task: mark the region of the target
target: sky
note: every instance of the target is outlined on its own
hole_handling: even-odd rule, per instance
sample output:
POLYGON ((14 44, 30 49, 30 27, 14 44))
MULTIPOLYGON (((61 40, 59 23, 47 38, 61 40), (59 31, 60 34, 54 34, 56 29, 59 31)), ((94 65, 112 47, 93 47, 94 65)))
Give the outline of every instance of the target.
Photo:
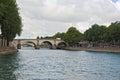
POLYGON ((17 36, 16 38, 35 38, 38 36, 43 36, 43 37, 47 36, 51 36, 58 32, 65 32, 67 31, 69 27, 73 26, 77 28, 79 31, 83 33, 86 30, 90 28, 93 24, 106 25, 106 26, 110 25, 111 22, 120 21, 120 0, 16 0, 19 8, 20 15, 22 18, 22 22, 23 26, 22 29, 23 29, 22 33, 20 37, 17 36))

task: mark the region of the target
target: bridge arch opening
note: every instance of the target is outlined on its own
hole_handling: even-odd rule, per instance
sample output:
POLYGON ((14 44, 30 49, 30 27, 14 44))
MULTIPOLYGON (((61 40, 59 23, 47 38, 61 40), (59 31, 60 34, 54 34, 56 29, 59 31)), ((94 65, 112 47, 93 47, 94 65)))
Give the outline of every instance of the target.
POLYGON ((26 47, 33 47, 35 46, 31 44, 27 44, 26 42, 26 44, 22 44, 21 46, 26 47))
POLYGON ((23 47, 32 47, 36 48, 36 44, 34 42, 30 41, 25 41, 27 42, 21 43, 22 48, 23 47))
POLYGON ((68 45, 64 42, 60 42, 59 44, 58 42, 57 49, 63 49, 68 45))
POLYGON ((47 41, 43 41, 45 42, 42 42, 42 46, 45 48, 52 48, 52 46, 53 46, 51 42, 47 41))

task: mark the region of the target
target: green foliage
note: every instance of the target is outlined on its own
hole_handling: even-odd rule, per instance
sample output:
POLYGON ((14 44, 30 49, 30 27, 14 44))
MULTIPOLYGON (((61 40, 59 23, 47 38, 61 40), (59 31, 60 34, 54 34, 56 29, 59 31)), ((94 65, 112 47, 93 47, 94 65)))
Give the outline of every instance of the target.
POLYGON ((81 33, 74 27, 70 27, 64 36, 63 40, 69 43, 80 42, 80 41, 82 38, 82 33, 81 33))
POLYGON ((13 40, 16 36, 17 35, 21 36, 20 35, 22 30, 22 26, 21 17, 19 15, 18 8, 16 2, 16 0, 0 0, 0 10, 1 8, 0 17, 0 22, 2 34, 7 40, 8 42, 13 40))
POLYGON ((111 38, 111 41, 115 40, 113 41, 119 41, 120 39, 120 22, 118 20, 117 22, 111 23, 111 25, 109 27, 109 33, 108 31, 109 35, 109 41, 111 38))
POLYGON ((88 41, 101 41, 105 39, 106 35, 106 33, 105 33, 107 30, 106 26, 102 26, 104 25, 100 26, 97 24, 95 24, 91 27, 93 28, 90 28, 84 32, 84 39, 88 41))
POLYGON ((54 38, 60 38, 65 41, 69 43, 73 43, 80 42, 82 40, 94 42, 99 42, 97 43, 102 42, 113 42, 111 43, 115 42, 120 43, 120 21, 117 21, 113 23, 107 27, 103 25, 100 25, 96 24, 92 25, 92 27, 85 31, 84 34, 80 33, 75 27, 70 27, 66 33, 61 33, 59 32, 55 34, 52 38, 56 39, 54 38))
POLYGON ((0 5, 0 21, 3 15, 4 6, 1 2, 0 5))
POLYGON ((46 37, 41 37, 41 39, 52 39, 52 37, 50 36, 44 36, 46 37))
POLYGON ((40 39, 38 35, 36 39, 40 39))
POLYGON ((104 41, 107 42, 111 42, 115 41, 116 42, 120 41, 120 22, 119 21, 115 21, 117 22, 111 23, 112 24, 107 27, 106 26, 102 26, 95 24, 91 27, 93 28, 90 28, 84 32, 84 40, 95 42, 95 41, 98 42, 104 41))
POLYGON ((52 38, 54 39, 59 38, 63 39, 65 34, 66 33, 61 33, 59 32, 55 34, 52 38))

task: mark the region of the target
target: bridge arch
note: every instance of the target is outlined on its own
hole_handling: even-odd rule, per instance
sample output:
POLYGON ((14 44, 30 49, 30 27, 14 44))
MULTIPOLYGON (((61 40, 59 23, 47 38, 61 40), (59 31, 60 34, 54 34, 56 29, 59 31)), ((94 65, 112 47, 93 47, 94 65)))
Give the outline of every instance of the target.
POLYGON ((27 41, 26 43, 33 44, 35 48, 36 44, 35 43, 31 41, 27 41))
POLYGON ((49 41, 44 41, 41 43, 45 46, 43 47, 52 48, 53 44, 49 41))
POLYGON ((64 42, 59 42, 57 45, 57 49, 62 49, 66 47, 68 45, 64 42))
POLYGON ((27 44, 26 42, 26 44, 22 44, 21 46, 26 47, 33 47, 35 46, 31 44, 27 44))
POLYGON ((20 46, 28 45, 34 47, 36 50, 36 44, 34 42, 30 41, 23 41, 25 42, 21 42, 16 46, 22 47, 20 46))
POLYGON ((63 46, 61 47, 66 46, 65 42, 63 40, 53 39, 14 39, 12 43, 13 46, 19 49, 21 49, 21 44, 31 44, 32 45, 37 49, 44 47, 44 44, 47 48, 51 48, 56 49, 58 45, 58 47, 59 47, 63 46))

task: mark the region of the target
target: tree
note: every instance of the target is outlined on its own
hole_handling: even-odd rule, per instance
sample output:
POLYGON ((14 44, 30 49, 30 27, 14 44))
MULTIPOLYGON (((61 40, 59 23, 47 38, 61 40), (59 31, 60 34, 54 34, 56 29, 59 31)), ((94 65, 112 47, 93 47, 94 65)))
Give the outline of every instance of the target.
POLYGON ((0 9, 2 9, 2 12, 0 14, 0 19, 1 17, 0 21, 2 34, 5 38, 7 41, 8 44, 10 40, 11 42, 16 36, 16 35, 20 36, 22 30, 22 26, 21 17, 19 15, 18 8, 16 2, 16 0, 0 0, 0 2, 2 5, 1 4, 2 7, 0 9))
POLYGON ((108 28, 109 30, 108 34, 109 32, 109 40, 113 41, 117 41, 116 42, 120 40, 120 21, 115 21, 117 22, 111 23, 111 24, 108 28))
POLYGON ((90 28, 84 32, 84 39, 88 41, 94 41, 92 42, 97 41, 103 41, 105 39, 106 35, 107 27, 102 25, 101 26, 97 24, 95 24, 91 26, 93 27, 91 28, 90 28))
POLYGON ((55 38, 59 38, 63 39, 63 38, 65 34, 66 33, 62 33, 58 32, 51 38, 57 39, 55 38))
POLYGON ((4 6, 1 2, 0 5, 0 21, 3 15, 4 6))
POLYGON ((63 40, 69 43, 73 43, 80 42, 82 38, 82 33, 81 33, 74 27, 70 27, 64 36, 63 40))
POLYGON ((40 39, 38 35, 36 39, 40 39))

